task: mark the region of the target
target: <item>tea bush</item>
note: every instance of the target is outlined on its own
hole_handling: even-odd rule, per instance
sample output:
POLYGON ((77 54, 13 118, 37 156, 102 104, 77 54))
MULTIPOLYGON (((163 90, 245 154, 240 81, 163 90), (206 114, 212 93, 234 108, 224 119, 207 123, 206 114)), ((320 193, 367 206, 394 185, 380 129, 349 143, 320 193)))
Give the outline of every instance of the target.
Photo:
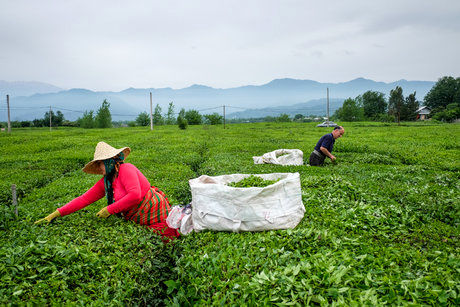
POLYGON ((368 305, 396 304, 401 305, 459 305, 460 278, 459 243, 459 126, 443 124, 387 124, 361 123, 344 123, 346 134, 335 143, 336 165, 327 161, 324 167, 264 165, 254 165, 252 157, 281 148, 302 149, 306 161, 317 140, 329 130, 314 127, 314 123, 279 123, 233 124, 224 129, 218 126, 190 126, 184 131, 175 126, 157 126, 153 131, 140 127, 86 130, 78 128, 42 129, 14 129, 12 134, 0 134, 0 169, 3 175, 0 179, 0 247, 0 305, 84 305, 303 305, 307 304, 368 305), (236 173, 250 174, 300 172, 302 199, 306 209, 305 217, 295 229, 253 233, 201 232, 181 237, 174 243, 165 245, 150 230, 112 216, 105 220, 97 219, 94 214, 107 204, 104 199, 71 215, 59 218, 49 225, 33 225, 34 221, 50 213, 91 187, 100 177, 82 173, 81 168, 92 159, 97 141, 105 141, 115 147, 131 146, 132 152, 127 161, 137 166, 153 184, 165 192, 172 204, 185 204, 191 201, 188 180, 204 174, 211 176, 236 173), (19 217, 14 216, 11 204, 11 184, 17 184, 19 196, 19 217))

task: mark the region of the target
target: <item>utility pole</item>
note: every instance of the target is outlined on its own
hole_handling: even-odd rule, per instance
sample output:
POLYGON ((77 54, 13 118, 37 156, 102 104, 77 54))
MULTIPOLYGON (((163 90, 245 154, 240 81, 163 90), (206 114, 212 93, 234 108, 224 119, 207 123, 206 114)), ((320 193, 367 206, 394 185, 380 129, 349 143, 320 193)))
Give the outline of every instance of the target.
POLYGON ((11 127, 10 114, 9 99, 9 95, 6 95, 7 101, 8 117, 8 133, 11 133, 11 127))
POLYGON ((49 116, 50 120, 49 124, 50 126, 50 130, 51 132, 52 123, 52 119, 51 106, 50 107, 49 116))
POLYGON ((329 90, 327 87, 327 127, 329 127, 329 90))
POLYGON ((153 130, 153 118, 152 114, 153 110, 151 109, 153 109, 152 104, 152 92, 150 92, 150 129, 153 130))
POLYGON ((225 128, 225 105, 223 105, 223 118, 224 130, 225 128))
POLYGON ((327 88, 327 120, 322 123, 317 125, 317 127, 335 127, 338 125, 333 122, 330 121, 329 103, 329 88, 327 88))

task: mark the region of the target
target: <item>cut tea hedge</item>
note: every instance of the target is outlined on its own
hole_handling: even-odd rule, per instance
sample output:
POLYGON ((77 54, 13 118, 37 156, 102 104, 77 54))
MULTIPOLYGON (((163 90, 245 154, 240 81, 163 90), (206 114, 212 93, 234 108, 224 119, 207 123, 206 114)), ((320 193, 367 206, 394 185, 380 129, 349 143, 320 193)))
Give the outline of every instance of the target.
POLYGON ((307 123, 230 124, 225 130, 218 126, 191 126, 185 131, 173 126, 156 127, 153 132, 142 128, 94 129, 62 128, 51 131, 38 129, 17 129, 11 134, 0 133, 0 230, 0 305, 67 305, 300 305, 311 304, 368 305, 396 304, 401 305, 460 305, 459 215, 460 126, 443 124, 403 124, 345 123, 346 134, 336 142, 334 150, 338 163, 319 168, 302 166, 254 165, 251 157, 281 148, 302 149, 306 160, 319 137, 329 131, 307 123), (191 201, 188 180, 203 174, 212 176, 237 173, 249 174, 299 172, 301 176, 302 199, 306 209, 305 217, 295 229, 252 233, 201 232, 182 237, 174 243, 165 245, 151 231, 113 216, 105 220, 97 219, 95 215, 106 203, 104 199, 74 214, 60 218, 49 225, 36 226, 32 223, 85 191, 100 177, 81 173, 81 167, 91 160, 97 141, 104 141, 116 147, 129 146, 133 150, 127 161, 136 165, 154 185, 166 192, 172 204, 185 204, 191 201), (15 217, 11 203, 11 184, 17 184, 19 199, 19 216, 15 217))

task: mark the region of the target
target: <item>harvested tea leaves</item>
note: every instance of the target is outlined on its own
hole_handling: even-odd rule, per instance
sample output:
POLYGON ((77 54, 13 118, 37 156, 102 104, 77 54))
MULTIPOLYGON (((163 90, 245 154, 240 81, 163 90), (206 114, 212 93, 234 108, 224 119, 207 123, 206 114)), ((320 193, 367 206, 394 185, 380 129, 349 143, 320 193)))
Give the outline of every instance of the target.
POLYGON ((273 180, 264 180, 262 177, 252 175, 248 177, 241 180, 237 182, 232 182, 227 184, 228 186, 241 188, 252 187, 265 187, 273 184, 279 181, 281 179, 273 180))

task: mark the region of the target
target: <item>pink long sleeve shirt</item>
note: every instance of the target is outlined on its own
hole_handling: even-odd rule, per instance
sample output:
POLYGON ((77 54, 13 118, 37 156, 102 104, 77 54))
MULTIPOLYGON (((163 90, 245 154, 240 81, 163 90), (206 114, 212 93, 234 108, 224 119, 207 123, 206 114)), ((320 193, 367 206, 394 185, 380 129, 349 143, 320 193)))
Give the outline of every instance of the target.
MULTIPOLYGON (((120 166, 118 176, 113 180, 114 203, 108 206, 108 213, 113 214, 123 212, 128 210, 132 207, 139 204, 150 187, 150 184, 146 177, 133 165, 129 163, 125 163, 120 166)), ((105 196, 104 178, 101 178, 95 185, 82 195, 74 199, 62 207, 57 209, 63 217, 64 216, 70 214, 83 208, 105 196)))

